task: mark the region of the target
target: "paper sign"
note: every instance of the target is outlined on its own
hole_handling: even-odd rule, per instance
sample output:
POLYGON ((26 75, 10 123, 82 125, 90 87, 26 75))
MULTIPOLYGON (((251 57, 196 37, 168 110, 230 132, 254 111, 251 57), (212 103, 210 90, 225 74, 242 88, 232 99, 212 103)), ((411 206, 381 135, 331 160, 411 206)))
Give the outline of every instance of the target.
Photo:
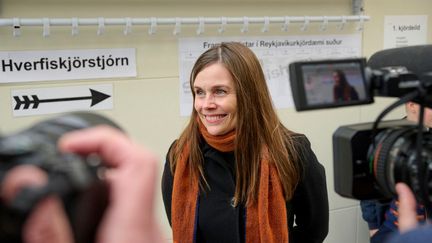
POLYGON ((31 82, 36 81, 59 80, 89 79, 102 78, 127 77, 135 77, 137 73, 136 68, 135 48, 128 48, 126 49, 100 49, 78 50, 58 50, 36 51, 0 51, 0 83, 31 82))
POLYGON ((426 44, 427 42, 427 15, 407 15, 405 16, 385 16, 384 27, 384 44, 383 48, 385 49, 401 47, 426 44))
POLYGON ((293 103, 291 93, 289 81, 288 66, 292 61, 319 59, 357 57, 361 55, 361 34, 349 34, 347 35, 324 35, 302 36, 284 36, 262 37, 237 37, 191 38, 181 38, 179 41, 179 59, 180 93, 180 108, 181 116, 186 116, 190 115, 193 107, 192 102, 192 97, 189 82, 189 76, 195 61, 199 55, 217 43, 223 42, 234 41, 241 42, 250 48, 257 56, 261 63, 272 98, 276 108, 286 108, 293 107, 293 103))

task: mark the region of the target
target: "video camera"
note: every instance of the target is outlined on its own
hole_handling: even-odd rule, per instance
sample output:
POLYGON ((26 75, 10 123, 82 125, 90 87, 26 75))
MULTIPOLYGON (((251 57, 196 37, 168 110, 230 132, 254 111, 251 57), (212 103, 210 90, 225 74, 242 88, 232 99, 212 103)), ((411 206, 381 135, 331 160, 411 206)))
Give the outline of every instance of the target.
POLYGON ((83 156, 58 152, 57 143, 58 139, 67 132, 103 124, 120 129, 115 123, 108 119, 94 113, 77 112, 67 114, 40 122, 25 130, 6 136, 0 136, 0 186, 9 171, 19 165, 33 165, 48 173, 48 183, 42 187, 25 187, 16 196, 10 204, 0 200, 0 242, 22 242, 21 235, 22 226, 26 218, 39 201, 50 195, 57 195, 62 201, 74 234, 75 242, 94 242, 95 233, 108 202, 108 194, 107 185, 103 182, 102 178, 105 167, 101 164, 101 160, 95 155, 83 156))
POLYGON ((374 103, 374 96, 391 97, 400 98, 380 114, 375 122, 342 126, 337 129, 333 135, 334 174, 335 191, 342 196, 361 200, 366 199, 388 199, 396 196, 395 187, 396 182, 403 182, 410 186, 419 201, 428 206, 432 205, 432 136, 423 125, 423 107, 432 107, 432 75, 426 72, 432 71, 432 45, 424 45, 391 49, 378 52, 371 56, 366 65, 366 59, 362 58, 335 60, 321 60, 294 62, 289 65, 290 80, 295 106, 298 111, 317 109, 341 107, 374 103), (419 123, 413 123, 404 119, 381 122, 382 118, 397 106, 404 104, 410 100, 420 104, 421 109, 419 123))

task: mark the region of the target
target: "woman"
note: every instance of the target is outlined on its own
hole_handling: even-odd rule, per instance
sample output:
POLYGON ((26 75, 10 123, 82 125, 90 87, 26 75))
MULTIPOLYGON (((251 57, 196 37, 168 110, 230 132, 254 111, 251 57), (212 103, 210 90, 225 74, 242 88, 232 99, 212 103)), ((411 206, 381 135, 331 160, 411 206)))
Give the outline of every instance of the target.
POLYGON ((286 129, 279 120, 273 107, 262 69, 258 60, 251 50, 239 43, 223 43, 208 50, 198 58, 191 73, 190 84, 193 93, 194 107, 189 123, 178 139, 169 150, 162 180, 162 189, 166 212, 173 230, 173 242, 289 242, 322 242, 328 233, 328 203, 324 170, 317 160, 306 137, 286 129))
POLYGON ((334 102, 349 101, 359 100, 358 94, 354 87, 350 85, 346 78, 346 77, 345 73, 341 70, 335 70, 333 73, 334 87, 333 85, 334 102))

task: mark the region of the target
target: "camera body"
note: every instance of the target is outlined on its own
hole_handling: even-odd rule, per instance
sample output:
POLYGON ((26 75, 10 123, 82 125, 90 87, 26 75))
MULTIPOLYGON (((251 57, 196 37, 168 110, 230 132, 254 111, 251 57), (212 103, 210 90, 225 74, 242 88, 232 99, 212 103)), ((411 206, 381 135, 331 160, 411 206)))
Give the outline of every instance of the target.
POLYGON ((48 177, 47 185, 39 188, 25 188, 19 192, 11 203, 0 202, 0 242, 21 242, 21 231, 24 221, 35 205, 48 195, 57 195, 62 201, 74 233, 75 242, 93 242, 96 229, 106 207, 108 199, 107 184, 101 179, 105 169, 99 157, 95 155, 83 156, 75 154, 61 153, 57 147, 58 139, 65 133, 98 125, 107 125, 120 129, 115 123, 108 119, 94 113, 76 112, 67 114, 40 122, 27 129, 5 136, 0 137, 0 184, 9 171, 18 165, 33 165, 45 171, 48 177))
POLYGON ((295 106, 297 111, 341 107, 374 103, 374 96, 395 97, 401 98, 381 113, 375 122, 342 126, 333 133, 334 177, 335 191, 342 196, 361 200, 368 199, 388 199, 396 196, 395 187, 396 182, 404 182, 410 186, 418 200, 429 206, 432 200, 432 135, 423 126, 423 117, 419 117, 420 122, 414 123, 403 119, 381 122, 382 118, 393 108, 410 101, 418 102, 422 107, 432 107, 432 76, 426 72, 432 69, 427 69, 420 73, 414 73, 401 64, 415 65, 410 63, 394 61, 395 57, 399 57, 399 52, 403 53, 403 58, 410 61, 420 56, 432 54, 432 46, 420 46, 381 51, 375 54, 366 62, 366 58, 357 58, 333 60, 318 60, 294 62, 289 65, 290 81, 295 106), (372 63, 372 68, 365 63, 372 63), (386 66, 386 59, 390 60, 386 66))

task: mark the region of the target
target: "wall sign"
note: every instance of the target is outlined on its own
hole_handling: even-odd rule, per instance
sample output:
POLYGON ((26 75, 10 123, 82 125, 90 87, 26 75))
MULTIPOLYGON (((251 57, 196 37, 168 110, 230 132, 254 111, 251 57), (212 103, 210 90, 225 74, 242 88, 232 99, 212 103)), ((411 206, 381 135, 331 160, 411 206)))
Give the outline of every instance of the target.
POLYGON ((79 86, 65 87, 48 88, 34 89, 28 89, 12 90, 11 93, 13 117, 58 113, 63 112, 89 110, 107 110, 113 108, 113 88, 111 84, 106 85, 79 86))
POLYGON ((135 48, 128 48, 124 49, 99 49, 77 50, 57 50, 35 51, 0 51, 0 83, 31 82, 36 81, 59 80, 89 79, 102 78, 127 77, 133 77, 137 76, 135 48))
POLYGON ((385 16, 384 31, 384 49, 401 47, 415 45, 420 45, 427 44, 427 15, 407 15, 405 16, 385 16))

